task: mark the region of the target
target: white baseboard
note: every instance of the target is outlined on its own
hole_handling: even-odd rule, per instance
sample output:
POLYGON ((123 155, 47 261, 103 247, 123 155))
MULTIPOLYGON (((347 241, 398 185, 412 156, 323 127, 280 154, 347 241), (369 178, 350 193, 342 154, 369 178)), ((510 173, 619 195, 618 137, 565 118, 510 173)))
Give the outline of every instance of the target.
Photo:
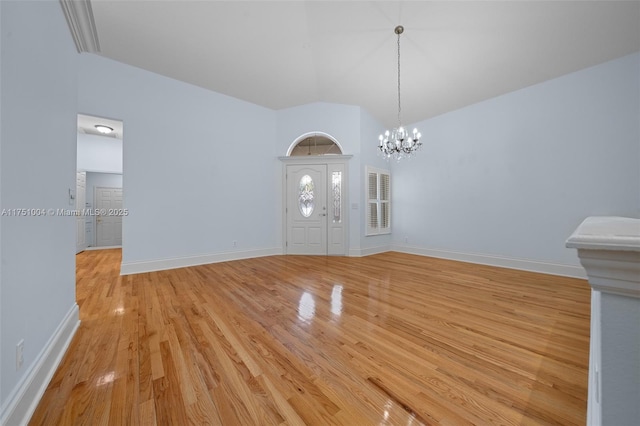
POLYGON ((360 257, 372 255, 387 252, 392 250, 392 247, 388 245, 383 246, 369 247, 365 248, 355 249, 349 249, 349 257, 360 257))
POLYGON ((576 278, 587 279, 585 270, 580 266, 576 266, 548 263, 530 260, 471 253, 465 253, 452 251, 422 248, 402 245, 394 245, 391 250, 405 253, 465 262, 527 271, 576 278))
POLYGON ((120 249, 123 247, 120 245, 117 245, 113 246, 89 246, 84 249, 84 250, 88 251, 97 250, 118 249, 120 249))
MULTIPOLYGON (((541 262, 531 260, 511 258, 480 254, 431 249, 401 245, 386 245, 373 247, 354 249, 349 250, 349 257, 360 257, 383 253, 391 250, 405 253, 486 265, 576 278, 586 279, 586 273, 582 267, 541 262)), ((121 275, 125 275, 173 269, 228 261, 284 254, 282 248, 252 250, 218 253, 186 257, 122 263, 121 268, 121 275)))
POLYGON ((126 275, 180 268, 220 262, 245 259, 283 254, 282 248, 273 248, 269 249, 263 249, 218 253, 186 257, 133 262, 122 263, 121 268, 121 275, 126 275))
POLYGON ((55 331, 34 362, 11 393, 0 415, 0 425, 22 426, 28 423, 67 349, 80 324, 79 317, 79 307, 75 302, 72 307, 55 331))

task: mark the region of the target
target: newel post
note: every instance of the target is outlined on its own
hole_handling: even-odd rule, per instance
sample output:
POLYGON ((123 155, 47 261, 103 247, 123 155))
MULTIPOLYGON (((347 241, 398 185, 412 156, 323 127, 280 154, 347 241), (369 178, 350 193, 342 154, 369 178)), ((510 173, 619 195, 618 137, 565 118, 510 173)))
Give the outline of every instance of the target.
POLYGON ((616 217, 590 217, 583 222, 566 242, 567 247, 577 249, 581 264, 585 268, 592 291, 591 310, 591 329, 588 408, 587 425, 625 425, 638 424, 640 417, 640 219, 616 217))

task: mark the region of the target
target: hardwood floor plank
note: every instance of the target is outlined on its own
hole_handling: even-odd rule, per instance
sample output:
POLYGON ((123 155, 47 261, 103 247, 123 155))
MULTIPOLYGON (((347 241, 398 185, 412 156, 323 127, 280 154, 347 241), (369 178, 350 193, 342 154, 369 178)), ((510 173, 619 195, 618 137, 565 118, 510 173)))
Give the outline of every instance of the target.
POLYGON ((153 380, 156 419, 158 424, 177 425, 188 424, 188 419, 186 413, 186 405, 180 390, 178 374, 176 370, 172 351, 169 342, 163 340, 160 344, 160 350, 165 373, 163 377, 153 380))
POLYGON ((429 424, 581 425, 585 423, 590 323, 590 288, 587 281, 395 253, 358 258, 302 256, 274 256, 120 277, 121 250, 88 251, 77 255, 77 299, 82 323, 31 420, 30 425, 184 425, 188 424, 235 425, 410 425, 429 424))
MULTIPOLYGON (((154 400, 150 399, 142 402, 139 405, 139 420, 140 420, 139 424, 142 426, 154 426, 158 423, 156 422, 155 409, 155 405, 154 400)), ((134 422, 130 424, 135 424, 134 422)))

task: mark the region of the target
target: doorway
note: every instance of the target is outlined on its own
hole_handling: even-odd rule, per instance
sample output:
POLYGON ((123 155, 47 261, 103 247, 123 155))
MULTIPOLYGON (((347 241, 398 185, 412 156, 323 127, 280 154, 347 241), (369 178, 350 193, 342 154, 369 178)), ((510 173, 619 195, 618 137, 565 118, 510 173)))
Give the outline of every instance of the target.
POLYGON ((290 147, 286 157, 279 157, 283 164, 283 250, 284 254, 309 255, 347 255, 349 222, 348 213, 348 162, 352 155, 342 155, 342 149, 336 140, 326 133, 315 132, 305 134, 297 138, 290 147))
POLYGON ((76 209, 82 213, 77 217, 76 236, 76 253, 89 248, 120 246, 122 242, 122 215, 115 217, 104 215, 99 215, 100 210, 97 204, 97 188, 117 188, 120 192, 110 199, 111 207, 105 207, 109 209, 119 204, 122 208, 123 166, 123 122, 119 120, 83 114, 77 114, 77 165, 76 209), (98 228, 103 222, 103 226, 98 236, 98 228))

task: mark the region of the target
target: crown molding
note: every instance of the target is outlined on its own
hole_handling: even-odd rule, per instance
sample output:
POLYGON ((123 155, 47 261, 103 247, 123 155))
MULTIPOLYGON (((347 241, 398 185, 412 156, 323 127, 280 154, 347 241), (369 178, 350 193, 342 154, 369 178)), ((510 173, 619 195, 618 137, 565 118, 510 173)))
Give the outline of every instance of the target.
POLYGON ((100 47, 92 9, 90 0, 59 0, 68 24, 73 39, 79 53, 83 52, 96 53, 100 52, 100 47))

